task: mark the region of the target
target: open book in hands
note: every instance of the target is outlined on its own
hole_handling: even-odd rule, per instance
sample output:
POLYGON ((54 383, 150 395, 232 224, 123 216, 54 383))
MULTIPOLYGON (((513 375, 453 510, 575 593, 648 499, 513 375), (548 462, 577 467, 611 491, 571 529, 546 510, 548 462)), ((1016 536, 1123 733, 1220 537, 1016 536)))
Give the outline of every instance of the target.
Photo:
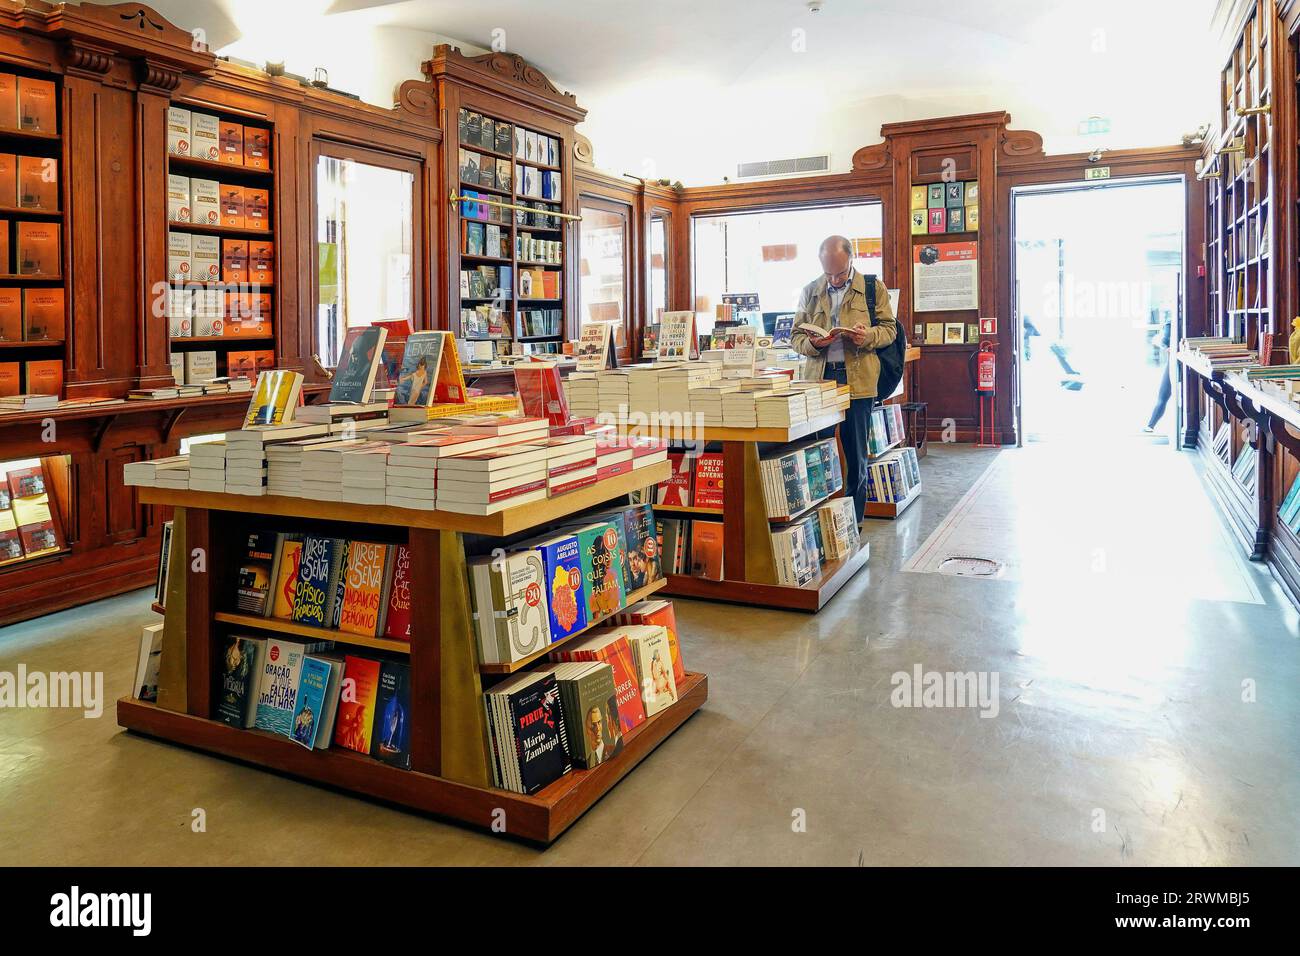
POLYGON ((817 339, 829 337, 842 333, 850 333, 854 331, 851 327, 836 326, 829 330, 829 331, 811 323, 803 323, 798 326, 797 329, 805 332, 817 339))

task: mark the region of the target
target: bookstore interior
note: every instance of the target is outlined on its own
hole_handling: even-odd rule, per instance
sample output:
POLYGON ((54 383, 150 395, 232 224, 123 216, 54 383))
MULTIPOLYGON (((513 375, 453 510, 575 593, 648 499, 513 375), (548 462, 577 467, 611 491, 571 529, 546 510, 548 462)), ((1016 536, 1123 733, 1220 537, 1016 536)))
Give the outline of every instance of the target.
POLYGON ((554 3, 5 2, 0 2, 0 765, 6 794, 0 860, 12 866, 415 865, 1244 866, 1300 864, 1300 228, 1300 1, 999 2, 984 13, 944 0, 913 16, 897 4, 791 0, 686 5, 554 3), (918 93, 917 33, 941 55, 918 93))

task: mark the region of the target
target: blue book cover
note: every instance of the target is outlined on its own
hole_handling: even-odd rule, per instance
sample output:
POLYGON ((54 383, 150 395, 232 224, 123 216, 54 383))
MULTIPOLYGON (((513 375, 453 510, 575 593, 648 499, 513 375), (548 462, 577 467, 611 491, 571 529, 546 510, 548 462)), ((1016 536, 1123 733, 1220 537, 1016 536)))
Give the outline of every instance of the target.
POLYGON ((332 668, 328 661, 308 656, 303 661, 293 717, 291 739, 310 750, 315 746, 325 710, 327 692, 332 668))
POLYGON ((1279 510, 1280 515, 1285 523, 1290 526, 1297 512, 1300 508, 1300 475, 1293 482, 1279 510))
POLYGON ((294 592, 293 621, 325 628, 331 626, 336 580, 336 567, 342 542, 338 539, 310 535, 305 538, 300 559, 299 572, 294 592))
POLYGON ((290 737, 296 706, 296 701, 303 661, 306 651, 305 645, 296 642, 273 639, 268 641, 258 685, 258 698, 254 727, 290 737))
POLYGON ((783 314, 777 316, 775 326, 773 340, 773 344, 777 346, 787 345, 791 342, 795 318, 795 314, 783 314))
POLYGON ((394 403, 398 405, 429 406, 434 384, 437 378, 440 358, 444 345, 442 331, 413 332, 407 339, 395 392, 394 403))
POLYGON ((537 546, 542 555, 547 584, 547 595, 551 642, 565 638, 587 626, 587 600, 582 572, 580 550, 576 535, 563 535, 543 542, 537 546))
POLYGON ((409 666, 402 662, 382 662, 379 678, 372 738, 371 756, 404 769, 410 768, 410 691, 409 666))

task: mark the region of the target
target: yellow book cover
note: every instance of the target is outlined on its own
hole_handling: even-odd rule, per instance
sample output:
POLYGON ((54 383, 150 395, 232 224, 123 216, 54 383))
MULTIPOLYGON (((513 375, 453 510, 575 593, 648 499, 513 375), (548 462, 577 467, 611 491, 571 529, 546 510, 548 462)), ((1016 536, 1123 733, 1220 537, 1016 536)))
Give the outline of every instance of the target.
POLYGON ((440 403, 463 403, 465 399, 465 385, 457 348, 452 334, 448 332, 443 335, 442 357, 438 369, 434 392, 434 401, 440 403))
POLYGON ((923 185, 911 187, 911 195, 910 208, 913 210, 923 210, 927 208, 927 187, 923 185))
POLYGON ((296 400, 302 378, 301 374, 287 370, 271 370, 259 374, 245 420, 244 428, 262 425, 279 425, 293 419, 292 406, 296 400))
POLYGON ((350 546, 345 577, 345 588, 339 626, 340 630, 364 636, 375 636, 378 629, 384 580, 389 548, 385 544, 355 541, 350 546))
POLYGON ((303 544, 301 540, 285 539, 283 543, 278 571, 273 591, 272 617, 284 620, 292 620, 297 580, 303 544))

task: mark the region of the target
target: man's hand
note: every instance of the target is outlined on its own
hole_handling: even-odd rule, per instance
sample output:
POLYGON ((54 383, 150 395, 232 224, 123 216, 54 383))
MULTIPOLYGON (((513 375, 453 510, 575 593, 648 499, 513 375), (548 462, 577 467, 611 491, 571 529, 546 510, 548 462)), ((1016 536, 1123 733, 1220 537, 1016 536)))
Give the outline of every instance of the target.
POLYGON ((812 338, 811 341, 812 345, 819 350, 824 350, 830 346, 834 340, 836 334, 832 333, 832 334, 819 338, 812 338))
POLYGON ((868 331, 867 327, 859 323, 852 328, 847 334, 853 343, 860 348, 864 345, 867 339, 868 331))

